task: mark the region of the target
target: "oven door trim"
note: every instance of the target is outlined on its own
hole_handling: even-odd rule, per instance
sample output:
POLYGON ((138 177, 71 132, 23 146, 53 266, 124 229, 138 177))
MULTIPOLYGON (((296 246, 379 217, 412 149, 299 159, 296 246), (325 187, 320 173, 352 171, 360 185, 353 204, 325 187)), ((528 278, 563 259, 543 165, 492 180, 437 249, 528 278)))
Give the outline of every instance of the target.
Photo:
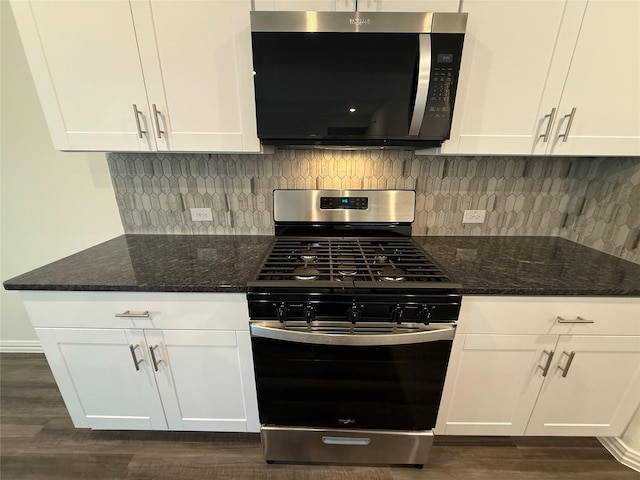
POLYGON ((373 334, 338 334, 288 330, 278 321, 266 321, 262 322, 251 322, 250 329, 252 336, 297 343, 329 345, 360 346, 403 345, 425 343, 446 340, 452 341, 455 334, 456 324, 452 323, 444 325, 424 325, 424 330, 407 333, 373 334))

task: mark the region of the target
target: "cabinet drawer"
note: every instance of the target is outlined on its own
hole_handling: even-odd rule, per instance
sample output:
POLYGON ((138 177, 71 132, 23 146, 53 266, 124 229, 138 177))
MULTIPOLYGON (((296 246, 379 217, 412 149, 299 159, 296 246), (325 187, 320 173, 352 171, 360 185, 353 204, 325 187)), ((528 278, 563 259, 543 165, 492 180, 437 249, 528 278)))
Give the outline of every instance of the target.
POLYGON ((463 296, 458 329, 458 333, 509 334, 569 334, 592 335, 640 335, 640 298, 634 297, 507 297, 463 296), (560 323, 558 316, 569 322, 579 322, 578 317, 594 323, 560 323))
POLYGON ((248 330, 248 309, 245 295, 241 293, 162 293, 140 292, 78 292, 22 291, 21 295, 32 323, 36 327, 103 328, 150 328, 177 329, 248 330), (118 316, 128 311, 130 316, 118 316))

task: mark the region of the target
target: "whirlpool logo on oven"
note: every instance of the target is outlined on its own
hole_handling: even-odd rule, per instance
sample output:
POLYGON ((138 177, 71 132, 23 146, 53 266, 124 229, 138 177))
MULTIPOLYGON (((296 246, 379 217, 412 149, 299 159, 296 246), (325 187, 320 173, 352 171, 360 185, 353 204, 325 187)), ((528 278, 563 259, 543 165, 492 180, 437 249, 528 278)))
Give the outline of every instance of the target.
POLYGON ((343 425, 355 424, 356 420, 355 419, 347 418, 340 418, 339 417, 338 422, 343 425))
POLYGON ((350 25, 367 25, 371 24, 371 19, 369 18, 350 18, 349 21, 350 25))

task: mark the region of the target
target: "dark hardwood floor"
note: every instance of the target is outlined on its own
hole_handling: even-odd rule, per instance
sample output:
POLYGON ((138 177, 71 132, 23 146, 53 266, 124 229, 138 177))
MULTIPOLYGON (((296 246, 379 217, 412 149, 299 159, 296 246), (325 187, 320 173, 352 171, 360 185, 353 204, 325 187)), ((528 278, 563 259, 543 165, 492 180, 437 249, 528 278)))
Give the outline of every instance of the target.
POLYGON ((102 431, 73 428, 43 354, 0 354, 0 479, 5 480, 40 479, 141 479, 170 480, 289 479, 333 480, 350 479, 375 480, 446 479, 485 480, 581 479, 596 480, 639 480, 640 474, 618 463, 594 438, 539 438, 439 437, 434 445, 428 465, 422 470, 398 467, 372 467, 305 465, 267 465, 262 459, 258 434, 102 431))

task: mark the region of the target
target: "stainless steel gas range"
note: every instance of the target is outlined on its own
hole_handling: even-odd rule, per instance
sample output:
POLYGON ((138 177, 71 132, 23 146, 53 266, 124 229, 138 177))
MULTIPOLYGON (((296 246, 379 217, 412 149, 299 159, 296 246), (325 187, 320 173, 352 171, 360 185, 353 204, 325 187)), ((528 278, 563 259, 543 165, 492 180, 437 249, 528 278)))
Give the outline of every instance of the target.
POLYGON ((410 238, 415 206, 415 191, 341 190, 275 190, 274 199, 275 241, 248 290, 252 341, 264 456, 268 462, 320 462, 362 464, 406 464, 422 466, 428 458, 461 300, 455 285, 410 238))

